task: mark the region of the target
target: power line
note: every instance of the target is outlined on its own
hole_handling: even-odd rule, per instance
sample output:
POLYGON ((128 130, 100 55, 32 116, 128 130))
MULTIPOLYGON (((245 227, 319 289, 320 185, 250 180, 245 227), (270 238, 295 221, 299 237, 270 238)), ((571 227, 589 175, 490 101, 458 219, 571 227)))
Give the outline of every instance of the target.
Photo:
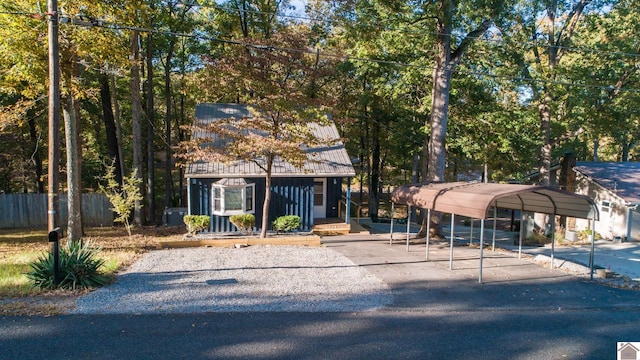
MULTIPOLYGON (((144 33, 150 33, 218 42, 233 45, 243 46, 265 51, 279 51, 303 53, 348 61, 365 62, 396 66, 431 70, 433 67, 417 64, 406 63, 395 61, 356 57, 324 51, 320 51, 317 49, 301 49, 273 46, 269 46, 235 40, 231 40, 202 35, 182 33, 130 26, 120 25, 107 22, 96 22, 94 26, 118 30, 132 30, 144 33)), ((484 72, 473 71, 469 74, 476 76, 513 81, 524 82, 529 82, 567 86, 572 86, 605 90, 615 89, 620 91, 635 92, 640 93, 640 89, 622 87, 618 88, 608 85, 592 85, 573 82, 508 76, 492 74, 484 72)))
MULTIPOLYGON (((197 6, 207 8, 212 8, 222 10, 228 12, 235 11, 263 15, 274 15, 279 17, 310 21, 327 22, 327 20, 319 17, 315 18, 295 15, 281 14, 256 10, 232 8, 216 5, 189 3, 179 1, 177 2, 189 6, 197 6)), ((558 45, 547 45, 542 46, 549 49, 564 50, 575 52, 580 52, 600 54, 608 54, 636 58, 640 57, 640 53, 632 53, 620 51, 610 51, 558 45)), ((368 24, 371 27, 391 31, 401 31, 419 35, 444 36, 452 37, 454 34, 447 34, 436 32, 411 29, 411 30, 405 28, 400 30, 395 28, 384 25, 368 24)), ((502 44, 505 39, 488 39, 482 36, 475 36, 468 39, 484 41, 490 43, 495 43, 502 47, 509 47, 513 44, 502 44)), ((524 42, 513 43, 519 45, 524 45, 532 47, 537 47, 541 45, 537 42, 528 41, 524 42)))
MULTIPOLYGON (((80 26, 91 27, 98 27, 115 30, 128 30, 140 32, 210 41, 253 48, 258 50, 269 51, 281 51, 302 53, 321 56, 327 58, 333 58, 345 61, 362 62, 374 63, 378 64, 432 70, 431 66, 422 65, 389 60, 384 60, 351 56, 308 48, 300 49, 265 45, 235 40, 226 39, 198 34, 183 33, 133 26, 122 25, 92 18, 85 16, 74 16, 66 14, 60 14, 60 24, 69 23, 80 26)), ((595 85, 557 80, 551 80, 509 76, 492 74, 485 72, 471 71, 470 74, 475 76, 521 82, 549 84, 608 90, 612 89, 629 92, 640 92, 640 89, 622 87, 618 88, 611 85, 595 85)), ((30 13, 20 13, 24 15, 33 15, 30 13)))
MULTIPOLYGON (((267 15, 299 20, 310 21, 327 22, 325 18, 285 14, 281 13, 247 9, 231 8, 218 5, 204 4, 200 4, 196 2, 185 2, 178 0, 176 4, 182 4, 186 6, 218 9, 226 12, 237 11, 245 13, 261 15, 267 15)), ((547 49, 564 50, 574 52, 578 52, 609 55, 636 58, 640 58, 640 53, 633 53, 621 51, 611 51, 559 45, 551 45, 547 44, 542 46, 547 49)), ((509 42, 502 39, 491 39, 481 36, 469 37, 469 39, 476 41, 478 40, 496 44, 501 47, 512 47, 513 45, 535 47, 539 47, 540 43, 530 41, 514 43, 509 42)), ((405 28, 400 30, 396 28, 390 27, 385 25, 369 24, 369 26, 383 30, 392 31, 400 31, 419 35, 444 36, 452 37, 454 34, 445 34, 437 32, 411 29, 411 30, 405 28)), ((27 12, 0 12, 0 14, 17 15, 26 15, 36 19, 44 18, 46 14, 33 13, 27 12)), ((154 30, 146 29, 146 33, 154 30)), ((129 30, 136 30, 134 26, 129 30)), ((76 25, 88 25, 79 23, 76 25)), ((74 20, 78 22, 83 20, 74 20)), ((219 38, 218 41, 223 41, 219 38)))

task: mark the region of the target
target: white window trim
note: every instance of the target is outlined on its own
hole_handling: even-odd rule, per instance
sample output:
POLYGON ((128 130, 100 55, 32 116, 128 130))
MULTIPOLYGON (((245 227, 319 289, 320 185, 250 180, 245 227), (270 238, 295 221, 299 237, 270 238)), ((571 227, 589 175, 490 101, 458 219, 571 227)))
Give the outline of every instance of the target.
POLYGON ((211 191, 211 200, 212 214, 222 216, 241 215, 239 214, 255 213, 255 184, 253 183, 243 185, 223 185, 213 184, 211 191), (242 210, 225 210, 225 189, 242 189, 241 193, 242 201, 242 210), (252 196, 251 206, 252 210, 247 210, 246 188, 251 188, 252 196), (214 193, 216 189, 220 189, 220 210, 215 210, 215 200, 214 193))

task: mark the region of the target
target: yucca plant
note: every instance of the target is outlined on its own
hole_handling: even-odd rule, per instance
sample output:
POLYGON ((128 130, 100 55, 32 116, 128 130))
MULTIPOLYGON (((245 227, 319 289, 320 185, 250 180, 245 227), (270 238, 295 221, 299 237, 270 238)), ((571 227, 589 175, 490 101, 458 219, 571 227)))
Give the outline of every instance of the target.
MULTIPOLYGON (((104 263, 104 260, 97 258, 98 249, 91 246, 90 242, 68 241, 66 245, 59 250, 59 266, 60 284, 56 287, 67 289, 83 289, 102 286, 110 282, 110 277, 102 273, 100 269, 104 263)), ((56 288, 54 277, 54 258, 53 254, 49 252, 40 256, 35 262, 31 264, 31 271, 27 273, 27 277, 32 280, 35 286, 41 288, 52 289, 56 288)))

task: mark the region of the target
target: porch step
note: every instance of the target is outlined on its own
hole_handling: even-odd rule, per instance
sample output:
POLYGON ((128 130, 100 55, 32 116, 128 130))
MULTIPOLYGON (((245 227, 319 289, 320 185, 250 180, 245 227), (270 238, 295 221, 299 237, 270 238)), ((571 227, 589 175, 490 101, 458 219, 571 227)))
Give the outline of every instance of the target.
POLYGON ((356 222, 352 220, 350 224, 345 223, 343 219, 314 219, 315 225, 313 226, 312 233, 316 235, 323 236, 346 235, 350 233, 367 233, 369 232, 356 222))

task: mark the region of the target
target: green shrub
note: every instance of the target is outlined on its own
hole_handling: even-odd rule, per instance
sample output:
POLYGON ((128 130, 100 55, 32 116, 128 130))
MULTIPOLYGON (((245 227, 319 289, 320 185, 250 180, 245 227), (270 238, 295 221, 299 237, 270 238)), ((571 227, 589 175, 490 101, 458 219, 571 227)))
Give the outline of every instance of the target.
POLYGON ((254 214, 242 214, 230 216, 229 220, 233 225, 237 227, 239 231, 243 233, 248 232, 252 233, 255 226, 255 218, 254 214))
POLYGON ((204 230, 208 228, 210 224, 210 216, 204 215, 186 215, 183 217, 183 221, 187 227, 188 234, 194 235, 196 232, 204 230))
MULTIPOLYGON (((57 287, 65 289, 84 289, 102 286, 106 284, 110 281, 110 277, 102 273, 100 268, 104 265, 104 260, 96 258, 99 249, 91 246, 90 242, 72 241, 68 241, 67 244, 59 249, 59 276, 60 282, 57 287)), ((50 251, 38 258, 35 262, 31 264, 31 271, 27 273, 27 277, 39 288, 52 289, 56 288, 54 276, 54 256, 50 251)))
POLYGON ((301 226, 301 218, 296 215, 284 215, 286 216, 281 216, 277 218, 273 221, 272 225, 273 229, 277 232, 287 232, 299 229, 301 226))

